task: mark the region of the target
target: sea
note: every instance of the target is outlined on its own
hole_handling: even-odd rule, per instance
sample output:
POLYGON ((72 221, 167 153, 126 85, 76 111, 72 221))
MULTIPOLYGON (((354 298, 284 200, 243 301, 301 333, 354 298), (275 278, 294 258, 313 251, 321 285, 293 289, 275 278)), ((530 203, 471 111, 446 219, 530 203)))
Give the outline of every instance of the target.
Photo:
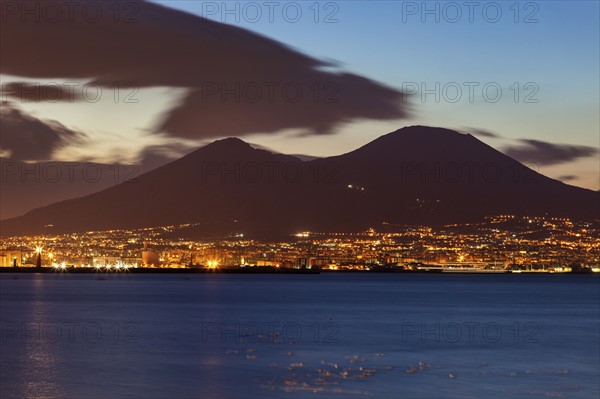
POLYGON ((156 398, 254 398, 600 398, 600 275, 505 274, 483 275, 347 273, 325 273, 312 275, 194 274, 16 274, 0 273, 0 399, 44 398, 95 399, 156 398))

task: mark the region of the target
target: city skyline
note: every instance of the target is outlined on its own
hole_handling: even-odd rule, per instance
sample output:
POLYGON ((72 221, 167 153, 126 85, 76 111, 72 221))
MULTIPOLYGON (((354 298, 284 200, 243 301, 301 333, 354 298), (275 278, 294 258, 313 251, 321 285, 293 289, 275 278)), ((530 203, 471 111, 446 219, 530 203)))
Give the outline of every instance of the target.
POLYGON ((584 271, 600 273, 600 229, 598 223, 574 222, 566 218, 551 218, 508 215, 496 215, 471 224, 455 224, 437 227, 385 225, 377 231, 373 228, 363 232, 299 232, 277 241, 251 239, 240 233, 197 240, 190 237, 189 230, 194 225, 160 226, 126 230, 94 231, 73 234, 15 237, 7 238, 0 250, 0 267, 20 266, 26 271, 37 265, 51 270, 64 271, 128 272, 138 268, 148 271, 154 268, 196 271, 206 269, 216 271, 312 269, 318 271, 450 272, 454 273, 495 272, 533 272, 564 273, 584 271))

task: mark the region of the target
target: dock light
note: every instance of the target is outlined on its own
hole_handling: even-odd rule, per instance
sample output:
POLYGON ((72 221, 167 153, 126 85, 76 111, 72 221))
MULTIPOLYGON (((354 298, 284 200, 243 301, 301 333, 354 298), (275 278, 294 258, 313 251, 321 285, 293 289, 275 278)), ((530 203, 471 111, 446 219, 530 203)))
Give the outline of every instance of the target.
POLYGON ((218 261, 214 260, 209 260, 207 263, 208 267, 211 269, 216 269, 218 265, 218 261))

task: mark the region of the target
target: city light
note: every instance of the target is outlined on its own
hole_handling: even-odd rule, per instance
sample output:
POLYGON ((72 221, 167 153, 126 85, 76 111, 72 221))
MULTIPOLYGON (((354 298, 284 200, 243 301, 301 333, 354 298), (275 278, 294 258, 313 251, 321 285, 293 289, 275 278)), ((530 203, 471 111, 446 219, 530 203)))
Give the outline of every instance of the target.
POLYGON ((220 239, 200 240, 171 239, 162 237, 165 229, 174 234, 180 229, 187 229, 189 225, 152 227, 127 230, 95 231, 79 234, 9 237, 3 240, 0 249, 0 267, 14 267, 16 257, 19 261, 17 267, 39 267, 54 270, 74 271, 75 269, 114 272, 142 268, 203 269, 225 271, 232 268, 270 267, 274 269, 337 270, 367 271, 381 268, 409 271, 484 271, 565 273, 582 271, 597 272, 600 268, 600 230, 595 223, 560 218, 501 215, 486 218, 475 224, 451 224, 439 227, 395 225, 389 222, 384 223, 385 229, 372 228, 357 232, 317 232, 301 231, 277 241, 264 241, 254 240, 239 233, 226 234, 220 239), (46 262, 41 259, 45 252, 46 262), (147 243, 147 250, 141 243, 147 243))
POLYGON ((208 268, 212 269, 216 269, 218 266, 218 261, 216 260, 209 260, 207 263, 208 268))

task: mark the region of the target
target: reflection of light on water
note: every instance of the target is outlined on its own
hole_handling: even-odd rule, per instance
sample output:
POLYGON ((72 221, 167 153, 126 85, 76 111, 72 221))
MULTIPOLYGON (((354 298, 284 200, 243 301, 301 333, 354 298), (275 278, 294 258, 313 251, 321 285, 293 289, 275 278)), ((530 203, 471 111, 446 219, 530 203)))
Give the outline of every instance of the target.
MULTIPOLYGON (((301 361, 297 361, 283 365, 272 364, 270 368, 280 370, 280 375, 262 383, 261 387, 269 390, 289 393, 300 392, 340 394, 359 396, 374 396, 368 389, 359 389, 347 385, 352 382, 361 381, 365 382, 381 374, 395 370, 395 366, 387 364, 380 364, 370 356, 366 357, 354 355, 346 356, 344 360, 339 362, 323 360, 316 366, 301 361)), ((378 353, 373 358, 382 358, 384 354, 378 353)), ((289 356, 289 352, 283 354, 289 356)))
MULTIPOLYGON (((202 379, 202 384, 197 388, 197 393, 192 397, 203 398, 208 397, 218 399, 222 399, 231 397, 226 393, 232 382, 229 377, 226 361, 223 357, 218 354, 209 354, 205 353, 201 356, 198 356, 196 362, 203 366, 208 366, 202 368, 203 374, 197 377, 202 379)), ((223 292, 221 276, 217 274, 212 274, 200 279, 203 288, 197 292, 198 297, 197 300, 201 303, 210 303, 213 301, 218 301, 224 296, 228 295, 223 292)), ((222 313, 220 308, 215 306, 204 306, 201 315, 202 316, 189 321, 188 327, 191 331, 195 331, 199 332, 203 331, 203 323, 207 320, 222 320, 227 316, 222 313)), ((215 261, 212 265, 216 268, 219 264, 215 261)), ((196 338, 202 343, 202 336, 196 338)), ((193 278, 190 281, 196 282, 197 280, 193 278)))
POLYGON ((55 366, 55 360, 53 355, 45 351, 45 348, 38 347, 38 349, 28 348, 29 351, 27 355, 25 369, 25 379, 23 393, 23 398, 58 398, 62 397, 57 385, 53 379, 55 376, 52 370, 55 366))
POLYGON ((57 348, 57 342, 51 342, 46 335, 46 327, 53 323, 46 318, 47 308, 43 296, 44 288, 48 281, 43 279, 43 276, 35 276, 33 287, 33 292, 29 314, 23 314, 23 318, 29 326, 31 334, 21 336, 25 347, 25 354, 21 361, 21 369, 23 373, 23 386, 21 392, 21 398, 51 399, 64 397, 61 387, 57 382, 56 366, 57 348))

